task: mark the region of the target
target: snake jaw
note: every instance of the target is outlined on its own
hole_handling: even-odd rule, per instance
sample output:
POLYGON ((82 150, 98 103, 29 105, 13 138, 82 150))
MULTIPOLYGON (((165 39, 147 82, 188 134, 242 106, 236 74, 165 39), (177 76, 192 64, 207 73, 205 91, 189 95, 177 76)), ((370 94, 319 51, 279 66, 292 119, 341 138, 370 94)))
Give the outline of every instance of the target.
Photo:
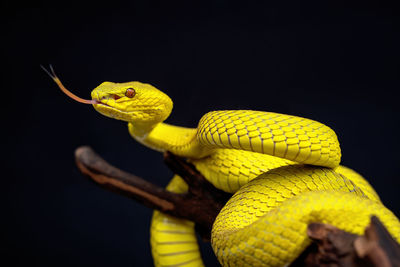
POLYGON ((111 118, 129 122, 132 120, 132 112, 128 112, 117 108, 113 103, 108 101, 114 101, 114 103, 116 102, 115 98, 107 96, 100 97, 96 96, 98 97, 92 97, 93 105, 95 109, 95 110, 104 115, 111 118))
POLYGON ((98 91, 94 94, 92 94, 92 97, 93 105, 101 105, 106 106, 112 108, 116 111, 118 111, 123 112, 123 111, 118 109, 113 106, 108 104, 109 101, 112 100, 116 103, 119 98, 120 98, 119 96, 115 94, 105 95, 101 96, 98 91))
POLYGON ((107 103, 109 99, 106 97, 102 97, 101 99, 97 98, 92 98, 93 104, 94 105, 103 105, 111 107, 111 106, 107 104, 107 103), (106 100, 106 102, 102 102, 105 100, 106 100))
POLYGON ((93 106, 94 105, 102 105, 110 107, 112 107, 107 104, 97 100, 94 100, 93 106))
POLYGON ((119 110, 112 106, 108 104, 109 99, 105 97, 101 98, 100 100, 95 98, 92 99, 94 107, 96 108, 96 106, 100 106, 100 107, 102 106, 112 109, 116 111, 120 111, 119 110))

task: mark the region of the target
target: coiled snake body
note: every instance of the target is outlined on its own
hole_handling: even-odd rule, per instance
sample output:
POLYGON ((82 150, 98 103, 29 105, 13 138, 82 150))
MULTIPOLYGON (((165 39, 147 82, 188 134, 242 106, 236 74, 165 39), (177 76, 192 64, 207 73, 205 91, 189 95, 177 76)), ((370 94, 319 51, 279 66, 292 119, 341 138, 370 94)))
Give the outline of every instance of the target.
MULTIPOLYGON (((138 82, 120 83, 104 82, 91 92, 92 100, 78 100, 93 105, 96 110, 106 116, 128 122, 129 132, 138 141, 151 148, 161 151, 167 151, 188 158, 205 177, 216 187, 227 192, 235 193, 218 215, 212 229, 212 246, 219 261, 223 266, 282 266, 290 264, 310 242, 306 234, 306 227, 311 222, 328 223, 352 233, 361 234, 369 222, 371 215, 377 215, 396 240, 400 242, 400 223, 394 214, 384 207, 375 191, 364 178, 352 170, 339 165, 341 156, 338 140, 333 130, 318 122, 299 117, 267 112, 244 110, 213 111, 204 115, 196 129, 173 126, 162 122, 169 116, 173 104, 169 97, 151 85, 138 82)), ((151 244, 155 266, 203 266, 192 222, 172 217, 155 210, 151 227, 151 244)), ((180 193, 187 191, 187 186, 179 176, 174 176, 166 189, 180 193)), ((51 76, 65 92, 66 90, 53 72, 51 76)))

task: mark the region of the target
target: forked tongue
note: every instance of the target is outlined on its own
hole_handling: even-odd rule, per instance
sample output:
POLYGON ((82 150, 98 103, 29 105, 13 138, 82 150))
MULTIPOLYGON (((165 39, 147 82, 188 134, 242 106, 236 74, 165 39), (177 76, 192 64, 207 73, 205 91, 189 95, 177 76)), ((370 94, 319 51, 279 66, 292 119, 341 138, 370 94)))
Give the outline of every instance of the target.
POLYGON ((66 95, 78 102, 86 104, 94 104, 99 103, 95 100, 89 100, 83 99, 77 96, 65 88, 63 84, 62 84, 60 80, 56 75, 52 66, 53 65, 49 65, 50 71, 45 68, 41 65, 40 65, 43 70, 49 75, 58 86, 66 95))

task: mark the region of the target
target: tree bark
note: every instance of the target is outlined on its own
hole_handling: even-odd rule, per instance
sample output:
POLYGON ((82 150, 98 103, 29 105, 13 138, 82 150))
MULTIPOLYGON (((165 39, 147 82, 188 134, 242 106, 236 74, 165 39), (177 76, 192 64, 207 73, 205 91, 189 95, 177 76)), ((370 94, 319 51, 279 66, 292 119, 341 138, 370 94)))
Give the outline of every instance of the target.
POLYGON ((212 185, 190 164, 181 158, 175 156, 170 153, 165 153, 164 158, 165 163, 177 174, 181 176, 188 184, 189 189, 187 193, 183 194, 178 194, 167 191, 163 188, 148 182, 144 179, 121 170, 108 163, 94 152, 90 147, 84 146, 76 149, 75 154, 76 164, 82 173, 103 188, 123 195, 133 199, 152 209, 156 209, 173 216, 190 220, 194 222, 198 231, 204 240, 209 240, 212 225, 217 215, 231 195, 217 189, 212 185))

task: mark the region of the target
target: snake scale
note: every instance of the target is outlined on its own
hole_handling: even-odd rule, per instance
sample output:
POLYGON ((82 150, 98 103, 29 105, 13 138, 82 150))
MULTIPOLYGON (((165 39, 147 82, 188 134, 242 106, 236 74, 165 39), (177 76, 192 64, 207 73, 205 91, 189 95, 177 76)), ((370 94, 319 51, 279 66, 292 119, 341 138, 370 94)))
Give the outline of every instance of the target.
MULTIPOLYGON (((128 122, 129 131, 133 138, 151 148, 160 151, 169 151, 177 155, 188 158, 196 167, 215 187, 234 194, 218 215, 212 229, 212 247, 222 266, 287 266, 311 243, 306 234, 307 225, 311 222, 328 223, 351 233, 362 234, 372 215, 378 216, 395 239, 400 242, 400 223, 396 216, 383 205, 375 191, 363 177, 351 169, 340 165, 341 152, 336 133, 324 124, 305 118, 269 112, 245 110, 227 110, 210 112, 203 116, 195 129, 175 126, 164 123, 172 110, 173 102, 168 96, 151 85, 138 82, 118 83, 104 82, 91 92, 92 100, 84 100, 67 91, 52 69, 48 73, 65 93, 82 103, 92 104, 97 111, 106 116, 128 122)), ((151 226, 151 246, 155 266, 203 266, 192 222, 180 219, 154 211, 151 226)), ((187 191, 187 184, 176 174, 167 187, 170 192, 183 193, 187 191)))

